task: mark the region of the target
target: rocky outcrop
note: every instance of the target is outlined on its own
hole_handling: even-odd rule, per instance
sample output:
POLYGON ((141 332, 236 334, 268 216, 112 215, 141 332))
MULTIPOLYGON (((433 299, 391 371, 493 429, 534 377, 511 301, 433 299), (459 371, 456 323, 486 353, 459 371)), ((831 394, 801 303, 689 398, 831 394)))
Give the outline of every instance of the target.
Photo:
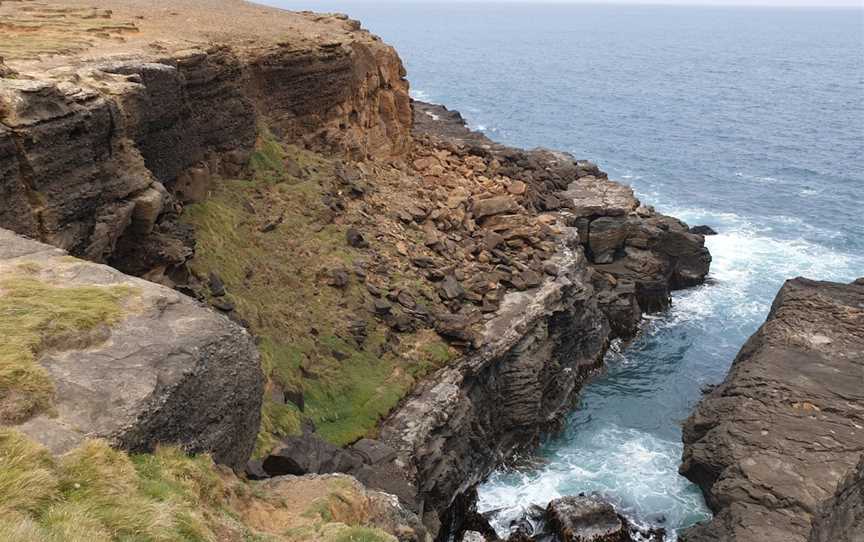
POLYGON ((813 520, 813 525, 810 535, 809 542, 861 542, 864 538, 864 455, 855 470, 849 473, 839 486, 834 496, 824 503, 819 513, 813 520))
MULTIPOLYGON (((148 41, 123 40, 119 51, 111 51, 119 60, 103 60, 110 55, 71 58, 49 73, 27 54, 33 32, 73 31, 78 25, 95 25, 87 11, 46 4, 4 7, 4 17, 14 22, 18 16, 34 24, 33 13, 47 12, 43 26, 57 18, 64 19, 56 28, 32 28, 30 32, 9 34, 11 55, 4 61, 20 67, 15 79, 10 67, 0 75, 0 175, 0 225, 94 261, 106 261, 136 275, 159 276, 188 260, 195 246, 188 233, 174 221, 182 203, 202 200, 216 176, 236 177, 246 166, 256 138, 259 112, 265 112, 270 126, 283 140, 359 158, 399 156, 410 146, 411 113, 404 69, 395 51, 345 17, 287 13, 237 2, 190 28, 182 28, 183 40, 177 40, 171 21, 151 22, 150 14, 121 3, 99 17, 118 19, 111 28, 127 23, 148 41)), ((81 47, 115 47, 117 40, 104 43, 86 31, 83 36, 63 36, 81 47)))
MULTIPOLYGON (((497 465, 519 449, 533 445, 542 433, 558 424, 586 378, 600 366, 610 338, 634 335, 643 312, 668 307, 670 290, 696 284, 707 274, 710 259, 701 236, 690 234, 684 224, 641 205, 628 188, 608 180, 596 165, 548 150, 525 151, 503 146, 467 129, 459 115, 440 106, 415 102, 415 135, 420 145, 441 149, 413 162, 429 182, 452 187, 438 155, 459 155, 468 171, 476 162, 481 187, 503 182, 506 191, 473 198, 472 205, 449 223, 458 225, 464 217, 477 223, 473 236, 490 229, 482 240, 507 249, 510 261, 535 253, 540 260, 534 283, 507 278, 508 287, 478 327, 471 328, 473 349, 426 380, 382 424, 379 437, 395 449, 410 481, 416 486, 425 521, 435 530, 439 520, 458 531, 462 510, 447 510, 453 502, 467 503, 462 497, 497 465), (536 218, 538 224, 553 225, 554 235, 546 238, 551 247, 510 233, 525 230, 542 231, 530 222, 536 218)), ((491 249, 487 256, 503 270, 517 266, 494 260, 503 254, 491 249)), ((452 188, 451 199, 456 204, 459 188, 452 188)), ((530 269, 535 263, 530 256, 522 260, 530 269)), ((444 208, 442 219, 454 214, 444 208)))
MULTIPOLYGON (((263 383, 258 354, 250 335, 240 327, 189 298, 167 288, 122 274, 112 268, 68 257, 64 251, 0 230, 0 297, 15 296, 17 306, 24 311, 33 303, 31 318, 37 318, 38 300, 27 297, 56 289, 68 304, 56 316, 72 323, 58 335, 59 322, 44 324, 41 343, 29 344, 20 337, 31 331, 11 312, 0 312, 0 329, 4 329, 4 341, 31 345, 38 366, 47 371, 53 391, 48 408, 15 419, 15 427, 59 454, 90 438, 103 438, 121 448, 136 452, 152 451, 159 443, 177 444, 190 452, 209 452, 217 462, 240 469, 252 451, 259 424, 263 383), (121 316, 111 323, 91 326, 85 297, 112 288, 124 291, 121 316)), ((27 390, 23 387, 0 390, 3 400, 27 390)), ((27 354, 20 349, 13 359, 3 358, 4 362, 17 363, 27 354)))
POLYGON ((856 484, 854 475, 837 491, 842 479, 855 467, 864 452, 864 288, 860 282, 847 285, 798 278, 788 281, 779 292, 764 325, 745 343, 724 382, 703 399, 685 425, 682 473, 700 486, 716 516, 708 523, 691 528, 683 537, 686 541, 806 541, 814 518, 826 501, 837 493, 835 504, 824 507, 813 536, 818 537, 853 523, 861 503, 855 504, 856 484))
POLYGON ((569 496, 553 500, 549 504, 546 511, 548 523, 560 542, 631 542, 628 524, 626 520, 619 516, 611 505, 596 498, 569 496))
MULTIPOLYGON (((478 351, 440 370, 416 388, 412 395, 381 425, 380 438, 398 450, 403 465, 420 492, 423 509, 431 514, 423 519, 434 524, 437 520, 435 514, 446 512, 454 497, 476 485, 504 458, 508 457, 518 448, 534 442, 557 421, 572 403, 574 396, 589 373, 600 365, 608 338, 608 328, 597 307, 582 256, 576 251, 562 249, 561 257, 555 262, 560 270, 558 277, 548 280, 535 291, 506 294, 497 315, 486 323, 478 351)), ((573 231, 571 243, 577 240, 573 231)))

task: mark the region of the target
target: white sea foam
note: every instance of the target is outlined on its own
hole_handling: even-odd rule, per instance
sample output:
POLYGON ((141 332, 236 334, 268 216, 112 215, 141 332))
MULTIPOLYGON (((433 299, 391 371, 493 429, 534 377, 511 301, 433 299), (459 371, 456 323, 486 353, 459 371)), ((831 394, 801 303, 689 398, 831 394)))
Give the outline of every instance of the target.
POLYGON ((496 473, 482 489, 478 506, 481 512, 497 511, 492 516, 493 526, 500 535, 506 535, 510 529, 510 523, 519 517, 533 504, 543 506, 550 500, 565 495, 580 493, 596 493, 610 499, 620 511, 633 518, 677 525, 689 524, 705 518, 701 494, 676 473, 681 451, 681 443, 663 440, 642 431, 609 424, 590 434, 580 436, 579 441, 572 446, 559 451, 549 467, 536 473, 496 473))
MULTIPOLYGON (((824 280, 848 281, 864 273, 864 255, 850 254, 801 238, 782 238, 760 219, 760 225, 733 213, 710 212, 704 209, 662 209, 667 213, 693 223, 707 223, 719 231, 718 235, 705 237, 713 258, 709 284, 675 293, 671 312, 650 318, 643 332, 649 336, 675 330, 682 326, 700 326, 703 340, 710 337, 711 344, 698 345, 716 357, 696 362, 720 365, 720 373, 744 339, 764 320, 775 292, 786 279, 801 276, 824 280)), ((511 522, 532 504, 544 506, 549 500, 564 495, 582 492, 598 492, 615 502, 627 516, 654 523, 662 515, 671 531, 705 518, 707 511, 697 489, 677 474, 681 451, 681 442, 665 440, 649 433, 597 419, 575 430, 576 434, 556 450, 543 453, 549 463, 540 470, 521 473, 497 472, 479 491, 481 511, 500 510, 493 518, 493 526, 505 535, 511 522)), ((631 356, 625 351, 610 353, 607 361, 612 364, 646 363, 645 357, 631 356)), ((773 222, 778 229, 806 232, 805 224, 795 217, 773 222)))
POLYGON ((411 89, 409 92, 410 97, 416 100, 431 103, 429 95, 424 90, 418 89, 411 89))

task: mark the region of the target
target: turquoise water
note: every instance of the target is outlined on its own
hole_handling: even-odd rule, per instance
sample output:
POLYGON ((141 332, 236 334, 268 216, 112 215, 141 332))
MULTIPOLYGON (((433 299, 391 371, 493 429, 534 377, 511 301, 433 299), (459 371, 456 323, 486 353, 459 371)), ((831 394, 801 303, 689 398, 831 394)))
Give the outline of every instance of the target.
POLYGON ((560 148, 596 162, 613 177, 631 184, 643 200, 692 224, 709 224, 721 233, 706 240, 714 257, 710 284, 676 294, 672 310, 649 319, 639 340, 610 355, 608 372, 589 383, 563 434, 551 436, 538 452, 544 466, 516 472, 498 472, 480 489, 481 509, 500 510, 495 525, 503 532, 523 507, 565 494, 594 490, 610 497, 631 517, 677 529, 708 516, 699 491, 676 473, 681 453, 680 424, 699 397, 702 386, 721 381, 740 346, 763 320, 782 281, 798 275, 845 282, 864 274, 864 223, 861 208, 864 179, 864 10, 651 7, 536 4, 274 2, 285 7, 348 12, 397 48, 406 63, 415 96, 460 110, 474 127, 507 144, 560 148))

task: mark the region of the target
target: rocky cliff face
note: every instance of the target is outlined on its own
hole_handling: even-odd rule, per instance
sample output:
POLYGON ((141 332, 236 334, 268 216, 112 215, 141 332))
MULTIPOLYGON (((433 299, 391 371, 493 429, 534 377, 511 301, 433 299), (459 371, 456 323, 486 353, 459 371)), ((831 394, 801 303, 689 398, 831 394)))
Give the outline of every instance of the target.
MULTIPOLYGON (((0 226, 191 294, 241 323, 258 337, 265 364, 265 400, 259 451, 266 456, 278 439, 315 424, 317 436, 342 446, 374 433, 381 441, 358 440, 349 453, 329 450, 371 485, 388 484, 420 512, 434 534, 452 503, 516 450, 532 444, 565 413, 585 378, 600 365, 610 339, 635 335, 642 313, 668 307, 670 290, 701 283, 711 262, 701 235, 691 234, 684 223, 657 213, 590 163, 548 150, 525 151, 500 145, 466 129, 459 116, 441 107, 409 102, 403 67, 394 51, 344 17, 289 13, 229 0, 218 10, 205 0, 179 0, 152 11, 125 0, 103 0, 112 10, 89 10, 85 0, 70 0, 62 5, 24 2, 0 5, 0 15, 15 22, 0 39, 4 78, 0 80, 0 226)), ((278 445, 263 464, 264 475, 278 473, 281 465, 311 464, 304 471, 338 470, 337 461, 297 461, 278 445)), ((157 423, 171 438, 190 428, 176 425, 173 414, 157 423)), ((261 393, 260 384, 237 376, 238 394, 261 393)), ((245 349, 247 339, 227 338, 224 347, 245 349)), ((131 436, 117 442, 137 450, 143 440, 131 436)), ((160 304, 166 312, 187 306, 185 300, 160 304)), ((199 405, 204 413, 231 404, 199 405)))
MULTIPOLYGON (((486 318, 476 343, 479 348, 427 378, 382 424, 379 437, 399 451, 399 461, 415 484, 427 523, 448 522, 444 529, 458 528, 460 510, 448 510, 456 497, 466 494, 506 457, 531 444, 560 421, 586 378, 602 364, 602 359, 611 338, 633 336, 643 313, 668 307, 670 290, 702 282, 711 260, 701 235, 690 234, 686 225, 640 204, 629 188, 609 180, 596 166, 561 153, 542 150, 524 151, 499 145, 466 128, 460 116, 444 108, 415 102, 415 132, 418 139, 470 158, 475 156, 488 164, 484 175, 503 175, 529 216, 536 214, 549 223, 558 224, 557 245, 547 255, 538 284, 503 295, 498 310, 486 318)), ((480 231, 495 228, 510 211, 503 200, 492 205, 493 198, 484 200, 490 209, 496 206, 497 221, 479 221, 480 231)), ((498 229, 507 239, 511 228, 498 229)), ((475 202, 472 213, 477 216, 479 207, 475 202)))
POLYGON ((859 542, 864 539, 864 455, 856 468, 840 483, 834 496, 823 504, 818 515, 814 517, 809 542, 859 542))
POLYGON ((4 339, 0 354, 4 370, 0 379, 0 421, 25 433, 59 455, 89 439, 102 438, 123 449, 138 452, 152 451, 158 444, 175 444, 190 452, 209 452, 216 461, 240 469, 251 454, 258 428, 263 387, 259 356, 250 335, 234 323, 173 290, 125 275, 109 267, 71 258, 64 251, 0 230, 0 325, 4 339))
MULTIPOLYGON (((0 207, 0 225, 95 261, 108 261, 136 274, 159 273, 188 259, 192 250, 190 235, 173 221, 180 203, 202 199, 216 175, 235 176, 247 165, 256 137, 259 111, 267 114, 271 128, 286 140, 359 158, 399 155, 410 143, 411 116, 404 71, 396 52, 346 18, 286 13, 263 20, 259 8, 238 1, 192 27, 179 29, 171 18, 156 22, 145 10, 120 2, 94 20, 93 13, 76 5, 30 4, 26 2, 0 8, 11 29, 0 41, 0 54, 18 70, 13 78, 0 79, 0 195, 7 204, 0 207), (71 52, 63 49, 43 51, 40 47, 62 30, 62 38, 92 54, 64 59, 48 72, 44 55, 71 52), (118 39, 91 30, 103 18, 112 19, 114 27, 128 25, 128 38, 118 39), (214 46, 211 36, 222 33, 222 39, 214 46), (33 36, 42 36, 46 42, 33 43, 33 36)), ((191 2, 175 8, 210 8, 191 2)))
POLYGON ((690 529, 683 538, 690 541, 808 540, 812 522, 823 505, 812 536, 819 540, 855 540, 861 536, 854 526, 860 523, 860 477, 852 474, 838 490, 841 480, 853 470, 864 452, 864 420, 860 406, 864 400, 864 285, 861 281, 848 285, 814 281, 801 278, 788 281, 777 295, 765 324, 749 339, 738 355, 725 381, 702 400, 683 428, 685 448, 680 472, 702 487, 709 505, 715 512, 714 520, 690 529), (836 494, 834 503, 824 504, 836 494))

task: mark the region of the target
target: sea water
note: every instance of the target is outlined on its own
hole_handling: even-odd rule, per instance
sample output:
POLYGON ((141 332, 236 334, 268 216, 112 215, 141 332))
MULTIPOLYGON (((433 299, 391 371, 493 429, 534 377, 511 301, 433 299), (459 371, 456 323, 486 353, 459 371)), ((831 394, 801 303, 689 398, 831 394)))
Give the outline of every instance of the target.
POLYGON ((576 5, 556 3, 421 3, 305 2, 269 0, 282 7, 347 12, 397 48, 406 65, 414 96, 460 110, 472 126, 507 144, 562 149, 598 163, 613 178, 631 184, 643 201, 692 224, 710 224, 720 235, 705 238, 714 258, 708 284, 676 293, 671 311, 649 317, 638 340, 609 353, 607 372, 588 383, 563 433, 549 436, 537 453, 541 464, 518 470, 497 472, 479 489, 481 510, 491 511, 501 535, 529 504, 543 505, 556 496, 586 492, 603 493, 636 521, 663 525, 673 531, 710 516, 698 489, 677 473, 682 450, 680 426, 707 385, 720 383, 739 348, 764 319, 783 280, 797 276, 846 282, 864 274, 864 10, 576 5))

